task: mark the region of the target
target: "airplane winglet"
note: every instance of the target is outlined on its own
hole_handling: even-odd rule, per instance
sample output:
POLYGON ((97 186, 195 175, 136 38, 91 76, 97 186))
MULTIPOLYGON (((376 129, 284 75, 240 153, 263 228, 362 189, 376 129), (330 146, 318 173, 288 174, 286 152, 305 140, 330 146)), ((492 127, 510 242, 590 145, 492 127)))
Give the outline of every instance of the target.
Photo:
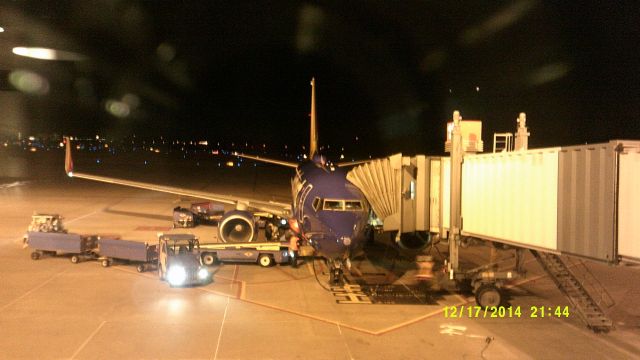
POLYGON ((64 137, 64 142, 66 143, 65 158, 65 171, 69 177, 73 177, 73 161, 71 153, 71 142, 70 137, 64 137))

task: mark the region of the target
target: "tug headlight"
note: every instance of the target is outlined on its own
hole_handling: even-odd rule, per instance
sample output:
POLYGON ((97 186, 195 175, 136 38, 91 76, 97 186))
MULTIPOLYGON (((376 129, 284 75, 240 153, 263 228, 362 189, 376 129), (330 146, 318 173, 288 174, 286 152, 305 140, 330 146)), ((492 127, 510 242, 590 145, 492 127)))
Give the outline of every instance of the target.
POLYGON ((201 268, 198 272, 198 278, 201 280, 205 280, 209 277, 209 273, 207 269, 205 268, 201 268))
POLYGON ((187 276, 187 274, 185 268, 181 266, 174 266, 170 267, 167 273, 167 279, 170 284, 176 286, 183 285, 186 280, 187 276))

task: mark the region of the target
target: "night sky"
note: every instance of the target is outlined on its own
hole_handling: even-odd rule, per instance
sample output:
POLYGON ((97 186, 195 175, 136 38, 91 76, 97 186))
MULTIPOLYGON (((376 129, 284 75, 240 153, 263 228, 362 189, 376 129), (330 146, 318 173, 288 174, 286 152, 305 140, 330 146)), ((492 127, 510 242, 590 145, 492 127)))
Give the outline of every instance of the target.
POLYGON ((344 146, 354 154, 442 153, 446 121, 454 110, 460 110, 464 119, 482 119, 485 148, 490 150, 493 132, 515 132, 517 113, 526 112, 531 133, 530 146, 539 147, 598 142, 616 138, 640 139, 640 5, 634 1, 588 1, 574 7, 560 2, 518 0, 506 2, 396 1, 263 2, 175 1, 12 1, 0 6, 0 39, 2 87, 0 103, 6 110, 0 121, 0 135, 53 132, 78 135, 129 136, 162 136, 299 146, 307 143, 311 76, 317 79, 317 103, 321 145, 344 146), (48 47, 83 54, 82 61, 49 61, 24 58, 10 53, 13 46, 48 47), (18 68, 33 71, 48 80, 49 90, 41 94, 27 94, 14 89, 7 75, 18 68), (110 101, 125 102, 129 107, 126 115, 116 116, 107 110, 110 101))

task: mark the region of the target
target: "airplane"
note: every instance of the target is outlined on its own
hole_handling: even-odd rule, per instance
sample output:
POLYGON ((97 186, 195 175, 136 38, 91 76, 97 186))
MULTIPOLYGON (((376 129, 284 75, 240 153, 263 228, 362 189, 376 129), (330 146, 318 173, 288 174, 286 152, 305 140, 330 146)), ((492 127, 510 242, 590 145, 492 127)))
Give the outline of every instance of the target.
POLYGON ((349 258, 363 243, 370 213, 370 207, 363 193, 354 185, 347 180, 344 165, 353 165, 353 163, 331 165, 317 150, 318 139, 316 117, 315 92, 315 78, 311 79, 310 143, 308 157, 301 163, 291 162, 235 153, 234 155, 253 160, 294 168, 296 173, 291 180, 292 201, 290 204, 217 194, 180 188, 119 179, 74 172, 69 138, 65 138, 66 144, 65 170, 69 177, 79 178, 203 199, 221 203, 234 205, 235 209, 224 213, 218 224, 219 239, 224 242, 252 242, 256 237, 256 227, 253 212, 265 212, 287 220, 290 228, 303 245, 312 247, 315 255, 325 259, 330 269, 330 283, 336 286, 343 283, 344 268, 350 268, 349 258))

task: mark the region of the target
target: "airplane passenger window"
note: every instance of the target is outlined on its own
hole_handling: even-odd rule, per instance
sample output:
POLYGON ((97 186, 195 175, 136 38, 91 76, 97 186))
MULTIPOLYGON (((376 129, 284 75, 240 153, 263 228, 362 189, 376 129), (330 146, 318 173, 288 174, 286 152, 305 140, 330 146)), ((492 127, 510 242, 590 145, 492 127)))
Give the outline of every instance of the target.
POLYGON ((343 211, 344 205, 344 201, 338 200, 325 200, 323 206, 323 210, 343 211))
POLYGON ((319 197, 315 197, 313 201, 312 206, 316 212, 317 211, 318 211, 320 207, 321 199, 319 197))
POLYGON ((362 205, 360 201, 345 201, 345 210, 349 211, 353 211, 362 210, 362 205))

